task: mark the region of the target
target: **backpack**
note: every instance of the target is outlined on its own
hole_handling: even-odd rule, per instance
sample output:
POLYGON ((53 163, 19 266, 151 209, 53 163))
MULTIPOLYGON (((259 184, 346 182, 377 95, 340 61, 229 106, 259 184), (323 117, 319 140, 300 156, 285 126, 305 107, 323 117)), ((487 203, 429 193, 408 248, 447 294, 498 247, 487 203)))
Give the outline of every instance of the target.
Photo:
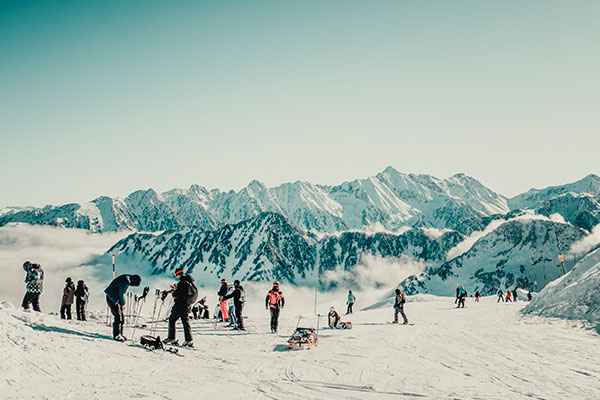
POLYGON ((188 290, 186 298, 186 303, 189 305, 195 304, 197 302, 198 296, 198 290, 194 283, 192 282, 188 282, 188 290))

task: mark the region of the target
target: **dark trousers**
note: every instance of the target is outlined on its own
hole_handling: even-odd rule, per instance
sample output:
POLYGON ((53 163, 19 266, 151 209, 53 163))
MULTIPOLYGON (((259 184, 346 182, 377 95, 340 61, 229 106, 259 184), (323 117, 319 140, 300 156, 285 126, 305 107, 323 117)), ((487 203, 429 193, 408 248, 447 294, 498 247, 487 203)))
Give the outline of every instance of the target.
POLYGON ((504 297, 503 296, 499 296, 497 302, 498 303, 501 299, 504 303, 504 297))
POLYGON ((34 293, 26 292, 22 303, 22 307, 26 310, 30 309, 29 308, 29 304, 32 304, 33 308, 34 311, 41 312, 39 302, 39 298, 41 294, 42 293, 34 293))
POLYGON ((278 331, 278 319, 280 311, 280 309, 278 308, 272 308, 271 306, 270 310, 271 318, 270 326, 271 324, 271 330, 273 333, 278 331))
POLYGON ((399 322, 398 321, 398 314, 400 313, 402 315, 404 323, 408 323, 407 317, 406 316, 404 312, 404 308, 403 304, 395 307, 394 320, 395 323, 399 322))
POLYGON ((236 305, 235 310, 235 315, 237 322, 237 327, 241 329, 245 328, 244 327, 243 322, 242 310, 243 312, 243 304, 241 304, 238 308, 236 305))
POLYGON ((87 302, 82 299, 76 298, 76 308, 77 320, 84 321, 86 321, 85 310, 86 303, 87 302))
POLYGON ((184 331, 185 341, 187 342, 192 341, 191 327, 189 321, 189 307, 178 307, 174 306, 169 317, 168 335, 168 339, 176 339, 176 323, 178 319, 181 319, 184 331))
POLYGON ((60 311, 61 319, 66 319, 70 320, 72 319, 71 308, 72 305, 70 304, 63 304, 60 311))
POLYGON ((111 312, 114 317, 114 320, 112 325, 113 329, 113 338, 115 338, 119 335, 122 335, 123 331, 124 319, 123 311, 120 304, 116 304, 111 301, 107 295, 106 300, 111 312))
POLYGON ((353 312, 352 308, 354 303, 348 303, 347 310, 346 314, 351 314, 353 312))
POLYGON ((462 297, 460 298, 459 299, 457 308, 461 308, 461 304, 463 309, 465 305, 465 299, 466 298, 462 297))

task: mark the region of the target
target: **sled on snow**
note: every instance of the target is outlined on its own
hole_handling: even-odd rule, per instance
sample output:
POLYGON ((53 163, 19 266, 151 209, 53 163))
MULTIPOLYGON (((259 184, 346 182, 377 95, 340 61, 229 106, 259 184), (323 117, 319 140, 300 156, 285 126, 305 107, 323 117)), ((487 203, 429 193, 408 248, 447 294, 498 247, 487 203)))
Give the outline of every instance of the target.
POLYGON ((299 327, 300 322, 302 317, 299 317, 297 325, 294 332, 288 340, 288 348, 291 350, 295 350, 308 349, 313 347, 317 345, 318 341, 319 325, 319 317, 317 320, 317 329, 311 328, 299 327))

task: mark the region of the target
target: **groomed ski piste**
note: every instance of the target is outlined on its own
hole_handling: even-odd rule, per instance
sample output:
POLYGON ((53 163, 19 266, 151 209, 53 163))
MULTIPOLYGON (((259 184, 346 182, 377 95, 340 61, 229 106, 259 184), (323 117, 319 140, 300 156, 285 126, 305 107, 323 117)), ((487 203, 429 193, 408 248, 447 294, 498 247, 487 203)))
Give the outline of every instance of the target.
MULTIPOLYGON (((137 329, 135 342, 120 343, 113 340, 103 311, 96 311, 89 322, 63 321, 56 315, 21 311, 5 301, 0 306, 0 399, 289 399, 521 399, 597 399, 600 392, 600 350, 598 333, 583 322, 524 315, 520 311, 528 302, 496 303, 496 296, 484 297, 478 304, 468 297, 465 309, 456 309, 453 298, 424 295, 410 296, 404 310, 413 326, 389 324, 393 317, 392 305, 385 301, 367 311, 357 311, 341 319, 353 322, 353 330, 321 329, 317 346, 307 350, 289 351, 286 342, 296 326, 299 310, 306 310, 300 326, 316 327, 317 319, 313 314, 313 299, 307 291, 287 291, 283 286, 287 304, 293 305, 282 310, 278 334, 271 334, 263 296, 248 298, 246 332, 233 331, 222 323, 215 325, 213 320, 192 320, 195 349, 178 349, 183 358, 164 351, 148 351, 139 345, 139 336, 149 333, 147 329, 137 329)), ((325 312, 335 299, 324 295, 316 308, 325 312)), ((143 323, 148 325, 153 306, 151 302, 145 305, 143 323)), ((163 320, 158 325, 158 335, 165 337, 167 323, 163 320)), ((343 312, 343 298, 338 299, 337 310, 343 312)), ((178 322, 177 335, 182 340, 182 327, 178 322)), ((133 327, 125 328, 125 335, 130 337, 133 327)), ((321 327, 328 325, 325 318, 321 318, 321 327)))

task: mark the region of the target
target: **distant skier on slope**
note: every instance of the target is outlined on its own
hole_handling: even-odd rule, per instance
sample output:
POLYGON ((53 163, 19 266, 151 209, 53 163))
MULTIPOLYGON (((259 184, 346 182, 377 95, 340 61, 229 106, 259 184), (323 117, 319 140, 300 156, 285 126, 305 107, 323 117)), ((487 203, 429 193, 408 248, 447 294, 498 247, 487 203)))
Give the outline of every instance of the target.
POLYGON ((455 304, 457 304, 459 300, 460 288, 461 288, 460 286, 456 288, 456 295, 455 304))
POLYGON ((504 294, 502 290, 500 289, 498 293, 498 297, 497 304, 501 299, 504 303, 504 296, 503 296, 504 294))
POLYGON ((394 315, 394 319, 393 323, 398 323, 398 314, 400 313, 402 316, 404 321, 403 324, 408 324, 408 320, 404 312, 404 305, 406 302, 406 297, 399 287, 395 291, 394 315))
POLYGON ((475 294, 475 302, 479 302, 480 298, 480 293, 478 289, 475 294))
POLYGON ((71 277, 67 277, 65 281, 65 286, 63 290, 63 294, 61 302, 61 307, 60 311, 61 319, 66 319, 71 320, 72 318, 71 308, 74 301, 75 285, 71 277))
POLYGON ((225 300, 233 299, 234 306, 235 320, 237 323, 234 329, 245 330, 243 322, 243 317, 242 313, 245 302, 245 293, 244 289, 241 285, 239 280, 234 280, 234 289, 231 293, 224 297, 225 300))
POLYGON ((26 293, 22 302, 22 306, 24 310, 29 310, 29 304, 32 304, 34 311, 41 312, 39 301, 40 296, 43 291, 44 272, 40 265, 35 263, 32 264, 29 260, 23 264, 23 268, 26 272, 26 276, 25 280, 26 286, 26 293))
POLYGON ((527 295, 528 301, 531 301, 532 299, 532 295, 530 290, 527 295))
POLYGON ((467 293, 465 289, 461 286, 459 286, 459 300, 457 308, 461 308, 461 304, 463 309, 465 305, 465 298, 467 297, 467 293))
POLYGON ((227 283, 225 279, 221 279, 221 286, 217 294, 218 294, 220 311, 221 311, 221 321, 224 322, 228 322, 229 320, 228 309, 226 300, 223 300, 223 297, 227 295, 228 287, 227 283))
POLYGON ((353 306, 356 300, 356 297, 353 295, 352 290, 349 290, 347 300, 347 310, 346 314, 352 314, 353 312, 353 306))
POLYGON ((127 340, 123 335, 124 316, 123 311, 125 308, 125 294, 129 287, 129 286, 138 287, 141 283, 141 279, 139 275, 133 275, 123 274, 114 279, 105 290, 106 300, 114 319, 112 326, 113 330, 113 337, 115 340, 123 342, 127 340))
POLYGON ((511 292, 509 288, 506 293, 506 299, 505 297, 506 302, 512 302, 511 297, 511 292))
POLYGON ((278 321, 280 310, 285 306, 285 300, 283 294, 279 289, 279 282, 274 280, 273 284, 273 288, 268 292, 266 297, 265 302, 266 309, 270 310, 271 319, 270 324, 271 329, 271 333, 277 333, 278 329, 278 321))
POLYGON ((193 277, 184 274, 184 270, 180 268, 175 271, 175 275, 180 281, 172 287, 172 294, 174 302, 169 318, 168 337, 164 342, 166 344, 177 344, 176 335, 176 323, 178 319, 181 319, 184 331, 185 342, 182 345, 186 347, 193 347, 193 341, 189 317, 190 310, 193 304, 197 301, 198 291, 194 283, 193 277))
POLYGON ((330 328, 336 328, 341 318, 333 306, 329 308, 328 319, 328 324, 330 328))
POLYGON ((78 280, 77 287, 74 293, 76 301, 76 308, 77 320, 86 321, 85 309, 89 296, 89 291, 83 280, 78 280))
POLYGON ((517 290, 518 290, 518 286, 515 286, 515 289, 513 291, 513 296, 514 302, 517 302, 518 297, 517 290))

